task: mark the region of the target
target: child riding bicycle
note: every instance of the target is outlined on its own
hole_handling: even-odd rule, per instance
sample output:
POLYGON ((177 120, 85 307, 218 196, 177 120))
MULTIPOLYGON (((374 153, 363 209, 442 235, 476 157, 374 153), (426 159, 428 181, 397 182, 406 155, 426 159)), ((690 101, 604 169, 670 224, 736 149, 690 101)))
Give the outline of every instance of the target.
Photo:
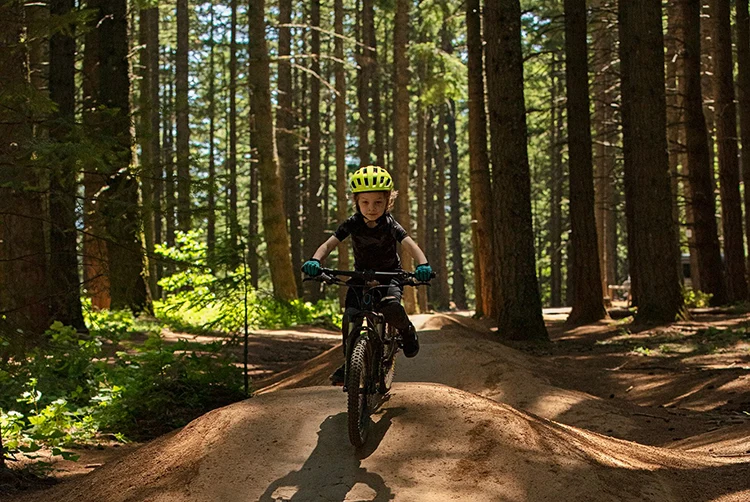
MULTIPOLYGON (((303 272, 314 277, 321 273, 321 263, 347 236, 351 235, 356 271, 394 272, 400 270, 401 264, 397 249, 399 241, 419 265, 415 268, 415 277, 421 281, 430 281, 432 270, 422 250, 390 213, 398 192, 394 190, 392 176, 384 169, 377 166, 365 166, 356 171, 349 180, 356 213, 342 223, 331 237, 323 243, 302 267, 303 272)), ((394 279, 389 285, 380 302, 379 310, 385 317, 386 321, 398 330, 403 340, 404 355, 410 358, 416 356, 419 351, 419 343, 416 331, 401 304, 403 286, 394 279)), ((345 352, 348 333, 349 318, 353 312, 359 309, 359 297, 354 288, 349 288, 346 298, 344 318, 342 327, 343 345, 345 352)), ((345 364, 330 377, 334 385, 344 385, 345 364)), ((351 279, 348 283, 353 285, 358 279, 351 279)))

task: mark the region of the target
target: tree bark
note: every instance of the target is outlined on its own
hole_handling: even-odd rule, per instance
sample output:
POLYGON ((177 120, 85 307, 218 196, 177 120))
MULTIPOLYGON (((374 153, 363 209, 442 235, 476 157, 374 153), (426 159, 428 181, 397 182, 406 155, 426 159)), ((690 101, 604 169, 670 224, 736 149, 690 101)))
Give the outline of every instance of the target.
POLYGON ((445 211, 446 203, 446 123, 445 105, 439 105, 438 110, 438 121, 435 133, 437 144, 435 155, 435 171, 434 179, 436 183, 436 201, 434 207, 436 215, 436 224, 435 241, 437 272, 436 285, 435 308, 439 310, 447 310, 450 306, 450 289, 448 280, 447 249, 447 216, 445 211))
POLYGON ((371 126, 370 117, 370 85, 372 70, 372 56, 370 35, 373 31, 370 26, 374 23, 373 17, 373 0, 362 0, 362 8, 360 16, 361 22, 359 31, 362 45, 358 49, 360 70, 358 74, 359 140, 359 146, 360 168, 370 164, 370 153, 369 134, 371 126))
POLYGON ((739 189, 739 174, 736 111, 734 100, 734 88, 730 9, 730 0, 712 0, 713 24, 713 41, 714 73, 716 96, 716 137, 718 148, 719 170, 724 248, 727 276, 727 298, 729 302, 738 302, 747 299, 748 290, 747 286, 743 239, 741 199, 739 189))
MULTIPOLYGON (((737 0, 736 5, 738 70, 738 93, 742 154, 742 173, 744 188, 745 227, 748 249, 750 249, 750 15, 748 11, 748 0, 737 0)), ((750 272, 750 259, 747 266, 750 272)), ((750 251, 747 257, 750 258, 750 251)))
MULTIPOLYGON (((311 36, 311 67, 312 77, 310 83, 310 124, 308 196, 308 201, 305 211, 306 218, 305 237, 306 256, 311 257, 319 245, 325 238, 324 233, 322 199, 323 187, 321 183, 321 125, 320 102, 320 79, 322 78, 320 60, 320 0, 312 0, 310 14, 311 36)), ((307 295, 310 300, 314 302, 322 299, 322 291, 321 284, 317 282, 308 282, 307 295)))
MULTIPOLYGON (((216 165, 215 138, 216 122, 215 117, 216 113, 215 98, 216 89, 215 80, 215 43, 214 39, 215 25, 214 5, 212 0, 210 5, 209 52, 209 94, 208 98, 209 104, 208 110, 209 120, 209 151, 207 185, 206 195, 207 199, 206 217, 207 223, 206 241, 207 247, 207 262, 211 270, 216 270, 217 261, 216 254, 216 165)), ((237 18, 233 9, 233 21, 237 18)))
POLYGON ((657 0, 635 0, 619 3, 620 48, 622 87, 623 142, 624 146, 626 213, 628 227, 628 242, 633 298, 638 308, 636 320, 640 322, 673 322, 682 309, 680 282, 676 266, 679 256, 672 213, 668 158, 667 154, 664 55, 661 2, 657 0))
MULTIPOLYGON (((231 250, 230 266, 233 268, 238 265, 241 251, 239 246, 240 234, 238 207, 237 153, 237 104, 236 100, 237 90, 237 18, 238 0, 231 0, 230 52, 229 73, 230 78, 229 91, 229 150, 227 160, 227 170, 229 178, 227 187, 229 203, 227 218, 229 229, 229 242, 231 250)), ((252 246, 253 242, 248 244, 252 246)))
MULTIPOLYGON (((437 266, 439 259, 439 253, 437 245, 437 219, 438 205, 435 199, 436 186, 435 173, 436 172, 434 164, 436 156, 435 132, 433 124, 434 120, 434 114, 429 110, 426 122, 425 129, 425 167, 424 172, 425 194, 425 235, 424 240, 420 242, 428 257, 437 266)), ((428 301, 434 308, 436 304, 436 298, 439 294, 437 287, 427 288, 428 301)))
POLYGON ((708 135, 702 106, 701 83, 701 73, 700 3, 692 0, 681 0, 678 5, 683 23, 683 59, 684 75, 680 82, 680 93, 684 96, 685 108, 686 165, 688 174, 686 197, 692 209, 692 252, 696 255, 697 267, 691 271, 694 287, 696 282, 700 284, 701 290, 712 295, 712 304, 719 305, 726 302, 726 296, 716 218, 716 207, 712 179, 708 135))
MULTIPOLYGON (((301 264, 301 238, 299 234, 299 202, 297 194, 297 187, 299 172, 297 161, 297 140, 295 132, 294 105, 294 90, 292 74, 291 51, 291 28, 287 26, 292 23, 292 0, 280 0, 279 5, 279 25, 278 102, 276 110, 276 136, 278 147, 280 170, 284 186, 284 206, 286 217, 289 223, 292 249, 293 270, 298 271, 301 264)), ((301 274, 294 272, 295 279, 299 293, 301 293, 301 274)))
POLYGON ((165 109, 163 129, 164 141, 164 150, 165 188, 164 192, 165 204, 165 242, 168 247, 174 247, 175 243, 176 219, 176 204, 175 193, 176 189, 175 176, 174 153, 174 111, 173 88, 171 76, 171 71, 168 71, 167 97, 165 105, 165 109))
MULTIPOLYGON (((49 207, 50 221, 50 232, 49 291, 52 318, 81 331, 86 331, 80 298, 80 282, 78 273, 76 215, 77 170, 74 155, 61 157, 59 164, 51 166, 49 207)), ((75 57, 76 49, 74 25, 68 25, 68 31, 55 33, 50 40, 49 83, 50 98, 58 107, 48 134, 53 142, 72 144, 76 141, 71 135, 75 119, 75 57)), ((75 0, 51 0, 50 11, 52 17, 69 15, 75 8, 75 0)))
POLYGON ((385 167, 386 163, 385 154, 385 144, 381 111, 380 81, 381 75, 380 66, 377 54, 377 45, 375 25, 374 1, 368 1, 368 8, 372 11, 368 14, 369 26, 368 40, 370 45, 370 94, 372 102, 372 126, 374 130, 374 146, 377 165, 385 167))
POLYGON ((0 331, 9 334, 12 342, 23 344, 38 340, 50 323, 50 313, 47 302, 46 279, 47 270, 44 241, 43 204, 39 188, 41 178, 31 164, 31 145, 33 138, 33 112, 26 102, 25 95, 30 89, 28 57, 23 41, 24 33, 24 14, 23 3, 19 1, 5 1, 0 19, 0 86, 5 92, 0 93, 0 186, 0 286, 0 331))
POLYGON ((297 298, 297 291, 292 266, 289 235, 286 228, 281 190, 282 186, 278 168, 278 160, 274 134, 271 101, 269 59, 265 35, 264 0, 251 0, 248 9, 249 41, 248 45, 249 59, 248 78, 252 119, 252 137, 257 148, 258 170, 262 194, 262 207, 264 232, 267 245, 267 257, 275 296, 283 301, 290 301, 297 298))
POLYGON ((494 261, 492 242, 492 219, 491 208, 492 192, 489 160, 487 148, 487 121, 485 108, 484 71, 480 6, 479 0, 468 0, 466 18, 468 62, 469 151, 472 231, 475 253, 474 273, 476 305, 476 315, 495 317, 492 282, 494 261))
POLYGON ((608 317, 603 302, 595 216, 590 108, 588 89, 588 63, 586 9, 586 0, 565 0, 565 35, 568 136, 570 177, 569 186, 571 229, 571 249, 573 284, 571 312, 566 322, 574 324, 587 324, 608 317))
POLYGON ((108 235, 107 246, 109 268, 111 309, 131 309, 134 313, 151 309, 149 293, 145 279, 143 245, 140 237, 141 217, 139 204, 138 184, 130 169, 132 161, 132 142, 130 122, 130 95, 127 0, 99 2, 101 15, 97 28, 99 32, 98 56, 98 110, 106 110, 97 118, 99 134, 106 138, 112 138, 115 144, 113 160, 105 168, 108 177, 106 189, 102 193, 102 210, 108 235))
MULTIPOLYGON (((347 109, 346 102, 346 75, 343 63, 344 55, 343 38, 344 34, 343 25, 344 12, 343 0, 334 0, 334 30, 336 34, 334 49, 334 54, 336 59, 335 68, 335 87, 336 91, 335 104, 335 147, 337 208, 336 213, 338 222, 342 222, 347 218, 348 210, 346 160, 346 138, 347 134, 346 113, 347 109)), ((348 270, 350 265, 349 256, 349 245, 346 241, 339 244, 338 249, 338 269, 343 270, 348 270)), ((339 296, 340 306, 344 306, 346 293, 344 288, 340 288, 339 296)))
MULTIPOLYGON (((407 55, 409 11, 409 2, 405 0, 397 0, 394 27, 394 81, 393 130, 394 138, 393 173, 396 181, 395 186, 399 191, 399 196, 396 202, 395 214, 396 218, 407 232, 411 232, 411 220, 409 210, 409 139, 410 135, 409 116, 409 72, 407 55)), ((407 313, 414 313, 416 309, 416 297, 414 288, 406 288, 403 294, 403 299, 407 313)), ((402 267, 407 270, 414 269, 413 257, 401 250, 402 267)))
MULTIPOLYGON (((102 169, 92 162, 87 164, 84 173, 84 208, 83 221, 84 225, 83 246, 83 276, 86 293, 91 298, 92 306, 97 309, 109 309, 111 304, 108 265, 105 222, 98 196, 106 186, 106 177, 102 169)), ((96 97, 98 93, 99 38, 100 34, 96 27, 97 19, 89 25, 85 38, 82 85, 83 91, 83 120, 84 130, 94 131, 98 127, 96 111, 97 107, 96 97)), ((89 0, 86 5, 90 8, 98 10, 98 2, 89 0)))
POLYGON ((595 55, 594 62, 595 66, 594 87, 595 102, 594 109, 595 151, 595 201, 602 284, 603 290, 611 299, 613 293, 608 290, 608 285, 617 285, 617 213, 615 201, 615 177, 617 133, 618 127, 614 111, 618 105, 615 101, 619 76, 613 70, 615 60, 616 34, 615 23, 606 0, 600 0, 600 19, 596 24, 596 32, 593 38, 595 55))
POLYGON ((467 309, 463 259, 461 242, 462 238, 460 193, 458 165, 458 148, 456 134, 456 105, 454 100, 450 98, 446 111, 447 126, 450 156, 450 171, 451 241, 452 273, 452 293, 451 298, 457 309, 462 310, 467 309))
POLYGON ((550 160, 551 164, 550 203, 551 212, 549 226, 549 247, 551 272, 550 277, 550 307, 559 307, 563 305, 562 298, 562 286, 563 282, 562 267, 562 215, 563 167, 561 137, 562 115, 558 101, 561 93, 561 84, 559 76, 559 63, 554 57, 551 66, 551 87, 550 91, 551 103, 550 126, 550 160))
POLYGON ((191 229, 190 172, 190 139, 189 106, 188 94, 189 90, 188 78, 189 68, 188 62, 189 44, 189 0, 177 0, 176 9, 177 31, 177 41, 175 87, 177 134, 177 164, 177 221, 179 230, 186 232, 191 229))
POLYGON ((485 24, 494 28, 491 34, 485 31, 486 49, 486 64, 493 173, 493 207, 494 239, 496 254, 496 288, 493 296, 497 305, 499 333, 511 339, 531 340, 548 338, 542 315, 541 302, 535 268, 534 238, 531 213, 530 174, 527 150, 527 131, 525 119, 523 64, 521 48, 521 13, 519 1, 488 0, 485 5, 485 24))
POLYGON ((152 7, 140 11, 139 42, 141 48, 140 61, 141 81, 139 101, 140 107, 140 123, 139 140, 141 147, 141 176, 143 219, 143 231, 147 257, 149 288, 154 294, 157 290, 157 262, 154 252, 156 240, 155 227, 155 220, 158 216, 154 210, 155 203, 154 186, 160 170, 159 149, 159 104, 158 95, 159 83, 158 50, 158 29, 159 15, 158 8, 152 7))

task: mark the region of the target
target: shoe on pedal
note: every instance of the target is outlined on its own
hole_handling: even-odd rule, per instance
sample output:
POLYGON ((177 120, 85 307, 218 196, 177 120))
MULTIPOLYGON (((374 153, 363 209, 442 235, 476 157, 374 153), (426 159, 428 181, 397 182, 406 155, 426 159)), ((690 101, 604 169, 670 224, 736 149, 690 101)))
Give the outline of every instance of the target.
POLYGON ((335 386, 343 386, 345 383, 345 364, 342 364, 330 377, 331 384, 335 386))
POLYGON ((418 353, 420 348, 419 343, 418 337, 415 329, 412 324, 407 331, 402 335, 403 341, 403 348, 404 354, 407 358, 411 358, 415 357, 418 353))

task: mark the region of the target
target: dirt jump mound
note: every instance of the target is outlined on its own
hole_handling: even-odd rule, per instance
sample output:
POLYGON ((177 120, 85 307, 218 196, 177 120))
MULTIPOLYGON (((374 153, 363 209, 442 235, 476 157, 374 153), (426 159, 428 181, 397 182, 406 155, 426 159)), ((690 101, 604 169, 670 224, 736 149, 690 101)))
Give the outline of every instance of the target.
POLYGON ((278 501, 381 500, 424 501, 461 500, 494 501, 667 501, 750 500, 750 489, 736 486, 737 469, 746 469, 730 459, 711 459, 701 455, 631 443, 566 426, 463 391, 437 384, 396 383, 389 399, 374 416, 374 424, 366 449, 357 452, 347 441, 345 397, 339 388, 314 387, 281 391, 250 399, 206 414, 173 435, 162 438, 94 472, 75 483, 66 483, 44 493, 45 502, 78 501, 278 501))

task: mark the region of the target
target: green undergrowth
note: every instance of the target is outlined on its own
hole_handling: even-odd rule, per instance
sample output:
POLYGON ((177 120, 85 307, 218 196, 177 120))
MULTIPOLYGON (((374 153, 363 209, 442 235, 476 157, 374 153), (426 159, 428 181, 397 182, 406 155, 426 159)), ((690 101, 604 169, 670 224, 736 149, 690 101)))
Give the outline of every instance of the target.
MULTIPOLYGON (((335 329, 340 323, 338 299, 333 298, 312 304, 301 301, 281 302, 248 286, 244 267, 218 274, 205 265, 205 249, 189 235, 182 236, 178 247, 160 250, 174 265, 175 272, 160 281, 166 298, 154 304, 154 316, 135 316, 129 311, 93 310, 89 301, 84 300, 85 320, 90 332, 83 334, 56 321, 45 334, 45 342, 21 355, 0 357, 0 424, 5 457, 11 462, 23 455, 34 458, 44 449, 65 458, 76 459, 67 449, 107 438, 122 441, 150 439, 180 427, 208 411, 245 398, 244 378, 239 357, 246 322, 249 329, 268 329, 315 324, 335 329), (173 337, 179 332, 212 333, 211 342, 199 343, 173 337), (170 342, 163 336, 169 330, 170 342)), ((0 336, 0 349, 8 348, 11 341, 0 336)))

